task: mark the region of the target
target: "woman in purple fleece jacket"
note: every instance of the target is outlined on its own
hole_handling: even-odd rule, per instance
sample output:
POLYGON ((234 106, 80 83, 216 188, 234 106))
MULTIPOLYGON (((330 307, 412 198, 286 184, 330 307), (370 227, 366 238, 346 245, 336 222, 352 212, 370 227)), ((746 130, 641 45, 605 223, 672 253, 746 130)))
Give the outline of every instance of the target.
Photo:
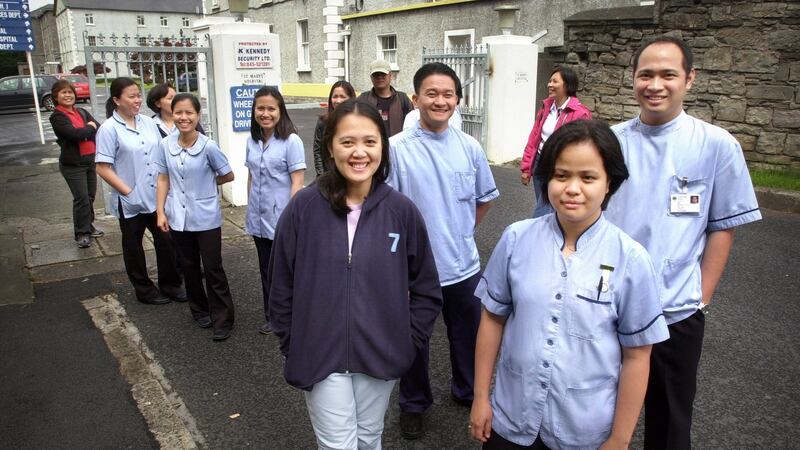
POLYGON ((442 295, 425 225, 421 215, 411 201, 384 183, 390 171, 388 138, 378 111, 369 104, 349 100, 333 110, 325 129, 324 143, 330 154, 332 170, 319 177, 317 183, 298 192, 278 220, 269 270, 269 297, 271 327, 280 340, 281 351, 286 357, 284 376, 289 384, 304 391, 309 414, 320 448, 379 449, 389 397, 396 381, 410 366, 418 349, 430 338, 435 320, 442 306, 442 295))

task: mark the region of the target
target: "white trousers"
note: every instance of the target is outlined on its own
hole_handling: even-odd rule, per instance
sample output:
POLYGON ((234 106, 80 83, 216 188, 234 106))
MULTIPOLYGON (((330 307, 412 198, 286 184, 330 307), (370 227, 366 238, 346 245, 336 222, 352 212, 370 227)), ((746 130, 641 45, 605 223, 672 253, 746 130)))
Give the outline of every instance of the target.
POLYGON ((311 392, 304 392, 310 419, 316 435, 319 449, 377 450, 381 449, 381 437, 384 426, 384 419, 390 396, 396 380, 385 381, 362 374, 350 373, 335 373, 315 384, 311 392))

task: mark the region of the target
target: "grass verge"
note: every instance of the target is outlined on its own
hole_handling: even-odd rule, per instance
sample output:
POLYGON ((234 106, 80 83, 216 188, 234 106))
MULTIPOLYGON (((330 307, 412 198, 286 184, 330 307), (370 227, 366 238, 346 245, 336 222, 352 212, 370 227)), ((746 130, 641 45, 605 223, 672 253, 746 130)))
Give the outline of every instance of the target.
POLYGON ((772 188, 795 191, 800 191, 800 170, 792 169, 783 170, 771 169, 751 169, 750 174, 754 185, 758 187, 772 188))

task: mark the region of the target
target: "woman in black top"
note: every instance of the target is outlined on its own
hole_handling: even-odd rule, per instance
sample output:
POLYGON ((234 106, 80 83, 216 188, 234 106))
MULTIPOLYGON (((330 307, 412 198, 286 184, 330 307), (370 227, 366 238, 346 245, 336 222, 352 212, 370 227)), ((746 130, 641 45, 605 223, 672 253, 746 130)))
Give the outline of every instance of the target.
POLYGON ((355 92, 353 87, 348 81, 336 81, 331 88, 328 99, 328 108, 325 114, 320 116, 316 125, 314 135, 313 146, 314 166, 318 177, 330 169, 329 162, 328 153, 323 140, 324 132, 327 120, 332 111, 340 104, 350 99, 355 98, 355 92))
POLYGON ((97 188, 97 179, 95 169, 95 134, 99 125, 89 112, 75 106, 77 95, 74 87, 66 80, 59 80, 51 88, 52 97, 57 105, 49 119, 55 132, 60 149, 59 168, 68 185, 73 197, 73 219, 75 240, 80 248, 91 247, 91 237, 99 237, 105 233, 93 226, 94 210, 93 205, 97 188))

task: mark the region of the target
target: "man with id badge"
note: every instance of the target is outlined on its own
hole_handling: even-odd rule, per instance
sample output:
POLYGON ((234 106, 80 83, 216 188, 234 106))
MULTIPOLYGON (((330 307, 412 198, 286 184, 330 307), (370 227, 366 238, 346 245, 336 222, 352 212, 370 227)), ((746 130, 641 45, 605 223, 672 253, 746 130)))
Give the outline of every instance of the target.
POLYGON ((733 243, 734 227, 762 219, 740 145, 727 131, 686 114, 683 109, 683 101, 697 75, 692 67, 692 52, 682 40, 672 37, 659 37, 643 43, 634 56, 634 95, 640 107, 639 117, 613 127, 618 138, 631 176, 609 203, 605 217, 647 248, 661 282, 661 300, 670 335, 670 340, 653 345, 649 383, 645 403, 645 449, 691 449, 690 433, 698 363, 701 355, 705 318, 716 286, 724 270, 733 243))

